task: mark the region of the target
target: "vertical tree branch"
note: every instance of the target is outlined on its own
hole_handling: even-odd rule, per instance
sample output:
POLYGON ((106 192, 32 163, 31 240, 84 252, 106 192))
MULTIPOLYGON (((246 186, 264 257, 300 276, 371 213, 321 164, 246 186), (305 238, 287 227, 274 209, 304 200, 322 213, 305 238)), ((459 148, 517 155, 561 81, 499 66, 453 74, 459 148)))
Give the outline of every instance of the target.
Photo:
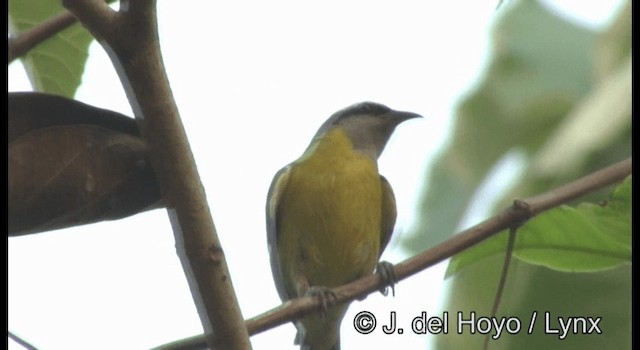
POLYGON ((99 0, 65 0, 64 4, 91 32, 101 43, 110 56, 119 75, 143 135, 150 149, 149 158, 161 188, 176 239, 176 247, 201 319, 209 347, 220 349, 247 349, 251 347, 229 275, 223 251, 217 236, 206 198, 166 74, 159 45, 156 18, 155 0, 121 1, 119 11, 115 12, 99 0))

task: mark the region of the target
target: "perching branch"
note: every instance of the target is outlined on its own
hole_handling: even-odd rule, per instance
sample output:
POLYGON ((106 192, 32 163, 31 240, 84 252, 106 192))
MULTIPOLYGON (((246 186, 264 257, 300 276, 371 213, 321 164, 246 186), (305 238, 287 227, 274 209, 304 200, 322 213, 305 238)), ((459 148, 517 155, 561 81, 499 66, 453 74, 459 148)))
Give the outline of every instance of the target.
MULTIPOLYGON (((542 212, 577 198, 585 194, 622 180, 631 173, 631 158, 624 161, 620 162, 570 183, 532 198, 516 201, 512 207, 507 208, 495 216, 459 233, 446 241, 394 266, 396 275, 400 281, 440 262, 516 224, 524 221, 542 212)), ((316 311, 320 310, 320 303, 316 298, 306 297, 287 302, 280 306, 254 318, 247 320, 247 327, 251 336, 268 329, 316 311)), ((338 304, 361 298, 380 289, 383 281, 376 275, 370 275, 335 289, 338 304)))
POLYGON ((149 161, 156 175, 172 225, 176 241, 176 248, 184 270, 203 326, 208 347, 218 349, 250 349, 251 347, 232 285, 222 247, 217 236, 204 191, 166 74, 159 45, 155 0, 121 0, 119 11, 114 11, 101 0, 64 0, 64 4, 103 46, 109 55, 118 73, 149 151, 149 161))
MULTIPOLYGON (((394 266, 395 272, 398 280, 404 279, 457 254, 504 230, 518 225, 540 213, 575 199, 583 195, 613 184, 622 180, 631 174, 631 158, 627 159, 557 188, 527 199, 514 201, 513 206, 505 209, 495 216, 457 234, 446 241, 406 260, 394 266)), ((321 303, 317 298, 309 297, 304 297, 288 301, 277 307, 246 321, 246 327, 250 335, 254 335, 312 313, 321 311, 321 303)), ((373 274, 334 289, 337 304, 348 302, 361 298, 380 289, 383 283, 378 275, 373 274)), ((201 349, 206 345, 203 336, 194 336, 155 348, 156 350, 201 349)))

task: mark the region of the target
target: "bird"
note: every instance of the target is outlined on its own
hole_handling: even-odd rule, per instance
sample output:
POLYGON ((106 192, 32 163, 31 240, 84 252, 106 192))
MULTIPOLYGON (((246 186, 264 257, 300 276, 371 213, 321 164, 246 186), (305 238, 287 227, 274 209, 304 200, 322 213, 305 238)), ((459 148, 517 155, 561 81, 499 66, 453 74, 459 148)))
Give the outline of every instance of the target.
POLYGON ((340 350, 340 326, 349 304, 326 306, 332 295, 331 289, 375 272, 386 278, 391 286, 395 283, 390 263, 378 264, 379 258, 390 240, 397 216, 395 197, 389 182, 379 173, 377 162, 394 130, 400 123, 421 116, 415 113, 393 110, 385 105, 373 102, 361 102, 342 109, 332 115, 322 124, 301 156, 277 172, 269 189, 266 206, 267 238, 272 272, 277 291, 283 302, 299 297, 316 296, 320 298, 325 312, 308 315, 294 322, 297 332, 294 343, 304 350, 340 350))

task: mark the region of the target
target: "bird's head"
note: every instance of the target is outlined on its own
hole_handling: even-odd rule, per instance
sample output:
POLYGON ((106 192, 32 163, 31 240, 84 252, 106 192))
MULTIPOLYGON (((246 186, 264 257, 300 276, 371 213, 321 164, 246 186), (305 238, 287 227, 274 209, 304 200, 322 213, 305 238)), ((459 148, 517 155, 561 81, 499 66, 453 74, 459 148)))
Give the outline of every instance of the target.
POLYGON ((422 117, 419 114, 401 111, 396 111, 382 104, 371 102, 361 102, 345 108, 333 114, 319 129, 314 137, 316 139, 336 128, 342 128, 346 133, 352 143, 355 150, 371 157, 374 161, 377 160, 397 125, 409 119, 422 117))

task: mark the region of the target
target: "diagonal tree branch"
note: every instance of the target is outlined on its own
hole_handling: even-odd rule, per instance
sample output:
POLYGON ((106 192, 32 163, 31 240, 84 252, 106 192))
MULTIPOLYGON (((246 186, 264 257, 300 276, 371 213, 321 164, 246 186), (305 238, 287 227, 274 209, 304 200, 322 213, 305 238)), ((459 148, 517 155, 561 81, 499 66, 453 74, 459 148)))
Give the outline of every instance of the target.
POLYGON ((12 332, 8 330, 8 337, 18 344, 22 346, 24 349, 29 350, 37 350, 37 348, 25 340, 21 338, 12 332))
MULTIPOLYGON (((413 275, 450 257, 506 229, 516 226, 540 213, 575 199, 583 195, 616 183, 622 180, 631 174, 633 159, 629 158, 601 170, 597 171, 565 185, 524 200, 515 200, 513 206, 505 209, 495 216, 457 234, 446 241, 406 260, 394 266, 395 271, 398 281, 413 275)), ((246 327, 250 335, 254 335, 314 312, 319 312, 322 306, 318 298, 304 297, 288 301, 279 306, 253 318, 246 320, 246 327)), ((378 275, 370 275, 335 289, 334 288, 336 305, 362 298, 380 289, 383 283, 378 275)), ((155 350, 192 350, 205 348, 206 344, 203 336, 194 336, 157 347, 155 350)))
POLYGON ((59 32, 76 23, 75 17, 69 12, 66 11, 28 30, 12 36, 8 38, 8 63, 10 63, 17 58, 22 56, 35 47, 59 32))
POLYGON ((159 45, 156 18, 155 0, 134 0, 121 2, 119 11, 114 11, 101 0, 64 0, 64 4, 101 43, 109 55, 119 75, 143 136, 149 147, 149 159, 157 178, 168 212, 176 240, 176 248, 184 270, 204 329, 206 342, 211 349, 250 349, 251 347, 232 285, 222 247, 217 236, 204 191, 167 77, 159 45))

